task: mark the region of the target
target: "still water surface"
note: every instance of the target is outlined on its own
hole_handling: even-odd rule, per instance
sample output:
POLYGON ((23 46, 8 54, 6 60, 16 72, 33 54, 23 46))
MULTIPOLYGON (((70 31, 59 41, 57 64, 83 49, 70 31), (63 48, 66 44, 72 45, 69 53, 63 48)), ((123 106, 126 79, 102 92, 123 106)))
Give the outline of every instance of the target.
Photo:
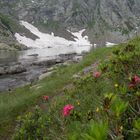
MULTIPOLYGON (((13 65, 16 63, 20 63, 26 66, 27 64, 31 64, 36 61, 41 61, 46 60, 53 59, 57 58, 60 54, 70 54, 75 53, 79 54, 85 51, 87 51, 86 52, 90 50, 90 46, 57 46, 57 47, 50 48, 52 47, 42 48, 34 48, 22 51, 0 51, 0 67, 11 65, 13 65)), ((33 66, 29 68, 28 67, 28 71, 24 73, 12 75, 8 75, 0 76, 0 91, 7 90, 10 88, 14 88, 25 84, 29 82, 30 82, 30 80, 36 77, 42 73, 42 70, 43 72, 45 68, 43 67, 39 67, 33 66)))

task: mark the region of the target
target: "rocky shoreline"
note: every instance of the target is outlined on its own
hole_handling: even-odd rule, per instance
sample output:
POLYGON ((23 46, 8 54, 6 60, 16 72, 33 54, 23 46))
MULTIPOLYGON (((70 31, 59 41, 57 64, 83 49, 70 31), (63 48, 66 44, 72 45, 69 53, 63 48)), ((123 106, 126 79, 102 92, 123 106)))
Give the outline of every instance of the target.
POLYGON ((23 86, 27 84, 33 84, 33 83, 46 77, 52 73, 57 66, 61 65, 66 66, 64 65, 68 65, 72 63, 76 63, 80 61, 82 59, 83 55, 78 55, 75 53, 71 54, 61 54, 55 58, 54 59, 46 60, 39 61, 39 60, 29 63, 13 63, 9 65, 5 66, 0 66, 0 90, 1 92, 7 90, 11 90, 20 86, 23 86))
POLYGON ((28 48, 24 45, 20 44, 16 42, 16 43, 11 44, 1 43, 0 44, 0 50, 11 51, 23 50, 27 50, 28 48))

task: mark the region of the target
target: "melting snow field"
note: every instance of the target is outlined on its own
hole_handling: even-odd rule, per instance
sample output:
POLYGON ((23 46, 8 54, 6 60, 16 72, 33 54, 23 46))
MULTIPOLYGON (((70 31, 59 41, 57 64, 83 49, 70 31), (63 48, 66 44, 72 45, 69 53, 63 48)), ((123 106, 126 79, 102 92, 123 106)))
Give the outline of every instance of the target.
MULTIPOLYGON (((18 42, 22 44, 27 46, 28 47, 33 48, 35 54, 36 53, 41 51, 41 55, 51 56, 60 55, 58 54, 75 53, 81 53, 84 51, 89 51, 91 47, 91 45, 89 41, 87 36, 84 36, 83 38, 82 34, 85 30, 86 29, 80 30, 82 31, 72 33, 72 32, 69 31, 71 34, 75 36, 74 41, 67 40, 64 38, 56 36, 54 36, 54 33, 49 34, 40 32, 38 29, 29 23, 24 21, 21 21, 21 25, 25 26, 30 32, 39 37, 37 38, 39 39, 34 40, 25 36, 23 36, 18 33, 15 34, 15 36, 18 42), (43 50, 43 51, 40 50, 44 49, 43 50)), ((28 55, 32 54, 31 53, 31 51, 27 51, 30 53, 28 55)))
POLYGON ((117 44, 109 42, 106 42, 106 47, 111 47, 117 45, 117 44))

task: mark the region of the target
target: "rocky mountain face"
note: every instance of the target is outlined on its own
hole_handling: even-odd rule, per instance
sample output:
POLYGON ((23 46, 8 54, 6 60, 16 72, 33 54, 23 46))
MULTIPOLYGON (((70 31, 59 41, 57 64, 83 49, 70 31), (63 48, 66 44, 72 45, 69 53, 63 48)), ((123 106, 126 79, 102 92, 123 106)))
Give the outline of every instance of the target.
MULTIPOLYGON (((70 30, 75 31, 85 28, 86 29, 85 33, 89 36, 90 41, 93 43, 98 43, 102 44, 106 41, 115 42, 120 42, 128 39, 134 36, 139 33, 140 19, 140 0, 25 0, 0 0, 0 13, 8 15, 16 21, 23 20, 27 21, 35 25, 44 32, 50 32, 52 31, 61 36, 70 37, 69 33, 66 33, 66 29, 70 30)), ((13 34, 9 29, 5 28, 4 22, 0 21, 0 31, 4 32, 9 38, 14 39, 13 34)), ((23 33, 23 30, 19 30, 19 32, 23 33)), ((0 40, 4 40, 1 37, 0 40)))

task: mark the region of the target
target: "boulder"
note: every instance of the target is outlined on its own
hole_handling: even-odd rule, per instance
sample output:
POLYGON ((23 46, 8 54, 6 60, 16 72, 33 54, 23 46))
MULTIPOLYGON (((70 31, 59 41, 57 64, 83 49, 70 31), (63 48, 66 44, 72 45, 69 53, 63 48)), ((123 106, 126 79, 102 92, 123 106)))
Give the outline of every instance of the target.
POLYGON ((9 45, 11 46, 11 47, 17 50, 27 50, 27 46, 24 45, 17 42, 14 43, 9 45))
POLYGON ((76 62, 77 63, 81 61, 83 57, 82 55, 80 56, 76 56, 73 58, 73 62, 76 62))
POLYGON ((65 60, 69 60, 76 56, 78 54, 76 53, 71 53, 67 54, 60 54, 59 57, 65 60))
POLYGON ((4 67, 0 67, 0 75, 4 75, 5 74, 5 70, 4 67))
POLYGON ((26 72, 26 68, 24 66, 20 65, 14 65, 16 66, 12 66, 7 69, 7 71, 8 69, 7 74, 16 74, 24 72, 26 72))
POLYGON ((16 74, 26 72, 26 68, 22 65, 13 65, 15 66, 10 66, 0 67, 0 75, 12 74, 16 74))
POLYGON ((41 80, 49 76, 54 72, 52 71, 50 72, 44 73, 39 76, 39 80, 41 80))
POLYGON ((39 55, 37 54, 31 54, 27 56, 32 56, 37 57, 39 55))
POLYGON ((12 51, 19 50, 25 50, 28 48, 26 46, 18 43, 7 44, 5 43, 0 43, 0 50, 12 51))
POLYGON ((52 66, 56 64, 57 64, 65 62, 61 59, 51 59, 53 60, 49 60, 41 61, 33 62, 32 65, 43 66, 52 66))
POLYGON ((16 50, 15 48, 11 47, 11 46, 4 43, 0 43, 0 50, 5 50, 9 51, 16 50))

